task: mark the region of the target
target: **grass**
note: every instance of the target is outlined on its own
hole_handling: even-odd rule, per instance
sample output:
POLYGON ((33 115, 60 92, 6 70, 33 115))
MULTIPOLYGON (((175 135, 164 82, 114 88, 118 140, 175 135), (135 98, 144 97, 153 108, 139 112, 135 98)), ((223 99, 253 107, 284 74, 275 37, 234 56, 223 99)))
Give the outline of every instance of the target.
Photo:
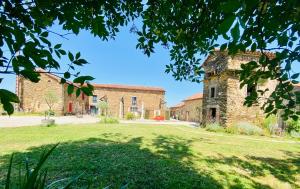
POLYGON ((22 161, 25 157, 29 157, 30 162, 36 162, 44 149, 50 149, 56 142, 61 143, 51 156, 45 167, 48 171, 50 180, 74 176, 84 173, 77 186, 79 188, 85 186, 88 181, 94 182, 93 188, 109 185, 113 188, 117 188, 124 182, 129 182, 129 188, 288 188, 300 188, 300 147, 298 142, 284 139, 278 139, 259 136, 246 136, 215 133, 208 132, 202 129, 179 126, 173 126, 118 124, 91 124, 89 125, 70 125, 51 127, 38 127, 4 128, 0 129, 0 189, 4 183, 5 175, 11 154, 15 151, 15 161, 22 161))

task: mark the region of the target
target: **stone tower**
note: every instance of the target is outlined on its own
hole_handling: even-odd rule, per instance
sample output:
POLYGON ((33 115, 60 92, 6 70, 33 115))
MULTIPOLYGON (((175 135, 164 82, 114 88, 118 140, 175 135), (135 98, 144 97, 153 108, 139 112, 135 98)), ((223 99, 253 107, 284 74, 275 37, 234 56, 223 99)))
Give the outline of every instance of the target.
MULTIPOLYGON (((264 114, 260 107, 263 103, 263 101, 258 102, 258 104, 251 107, 244 106, 245 97, 253 90, 265 89, 268 88, 270 92, 264 93, 265 97, 269 96, 276 86, 277 82, 272 80, 267 80, 255 87, 244 86, 243 88, 240 88, 240 84, 238 70, 241 70, 241 65, 253 60, 258 61, 261 53, 255 52, 251 52, 239 53, 233 57, 228 55, 226 52, 215 51, 215 53, 207 58, 203 65, 205 73, 204 79, 203 100, 203 120, 204 124, 213 122, 217 122, 224 126, 229 126, 241 122, 257 123, 258 120, 264 118, 264 114)), ((268 53, 268 56, 275 56, 271 53, 268 53)))

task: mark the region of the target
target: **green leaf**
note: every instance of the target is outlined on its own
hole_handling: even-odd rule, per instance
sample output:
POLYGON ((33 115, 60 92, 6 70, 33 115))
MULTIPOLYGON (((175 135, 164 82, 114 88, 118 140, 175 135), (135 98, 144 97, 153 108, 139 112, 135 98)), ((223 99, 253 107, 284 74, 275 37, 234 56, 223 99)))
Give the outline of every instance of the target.
POLYGON ((72 53, 70 52, 68 52, 68 56, 70 61, 73 62, 74 61, 74 57, 72 53))
POLYGON ((39 35, 43 37, 48 37, 48 32, 46 30, 45 32, 43 32, 39 35))
POLYGON ((223 51, 227 48, 227 43, 225 43, 221 45, 220 50, 223 51))
POLYGON ((297 79, 299 77, 300 73, 295 73, 297 74, 294 74, 290 77, 293 79, 297 79))
POLYGON ((66 83, 66 79, 65 78, 61 78, 61 82, 59 83, 63 84, 66 83))
POLYGON ((8 171, 6 179, 5 189, 10 189, 11 183, 11 175, 12 165, 14 154, 12 154, 10 160, 9 164, 8 171))
POLYGON ((76 55, 76 59, 79 59, 80 57, 80 53, 79 51, 76 55))
POLYGON ((58 49, 61 48, 62 44, 56 44, 54 47, 54 49, 58 49))
POLYGON ((71 75, 69 72, 65 72, 64 74, 64 78, 69 79, 71 75))
POLYGON ((229 30, 235 19, 235 16, 228 16, 230 17, 226 17, 224 20, 220 25, 218 29, 218 31, 220 34, 224 34, 225 33, 229 30))
POLYGON ((86 81, 90 81, 94 79, 93 77, 89 76, 81 76, 76 78, 72 81, 75 83, 79 83, 82 84, 86 81))
POLYGON ((256 51, 257 45, 258 44, 254 43, 251 45, 251 51, 254 52, 256 51))
POLYGON ((233 28, 231 30, 231 36, 233 37, 233 41, 238 41, 239 37, 240 39, 239 23, 237 22, 233 28))
POLYGON ((74 90, 74 86, 70 84, 69 86, 68 84, 67 90, 68 94, 72 94, 74 90))
POLYGON ((41 41, 48 45, 50 48, 51 44, 50 41, 45 38, 41 37, 40 36, 41 41))
POLYGON ((65 51, 61 49, 57 50, 61 53, 59 54, 66 55, 66 51, 65 51))
POLYGON ((76 91, 76 97, 79 97, 81 92, 80 88, 79 87, 76 91))

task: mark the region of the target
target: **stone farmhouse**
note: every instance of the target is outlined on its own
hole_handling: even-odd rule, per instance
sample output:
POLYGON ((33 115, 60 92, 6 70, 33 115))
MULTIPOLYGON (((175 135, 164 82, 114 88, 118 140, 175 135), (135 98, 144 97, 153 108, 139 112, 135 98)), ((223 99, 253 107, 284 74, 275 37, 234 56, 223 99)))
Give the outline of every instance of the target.
MULTIPOLYGON (((240 84, 238 71, 241 69, 241 65, 250 61, 254 60, 258 61, 260 54, 257 52, 253 52, 239 53, 233 57, 228 55, 226 52, 215 51, 215 54, 209 55, 203 65, 205 73, 203 83, 203 95, 195 101, 188 98, 176 106, 170 107, 171 113, 171 117, 181 120, 190 121, 196 121, 205 124, 213 122, 217 122, 224 126, 228 126, 240 122, 250 122, 254 123, 264 118, 264 114, 260 107, 266 98, 268 98, 272 91, 276 88, 277 82, 273 80, 266 80, 259 83, 258 86, 251 87, 247 86, 240 88, 240 84), (253 90, 263 90, 267 88, 270 90, 264 94, 264 98, 250 108, 243 105, 246 97, 253 90), (202 110, 202 115, 195 118, 197 115, 195 109, 202 110)), ((271 53, 266 54, 272 58, 275 55, 271 53)))
MULTIPOLYGON (((265 117, 262 109, 260 108, 266 98, 268 98, 271 93, 275 88, 277 84, 277 81, 271 80, 266 80, 259 83, 258 86, 245 86, 240 89, 240 84, 238 71, 241 70, 241 65, 253 60, 258 61, 261 53, 253 52, 239 53, 233 57, 226 54, 226 52, 215 51, 215 53, 207 58, 203 65, 205 73, 204 79, 203 98, 203 123, 214 122, 218 122, 225 126, 229 126, 238 122, 250 122, 254 123, 265 117), (256 104, 250 107, 243 106, 246 97, 253 90, 263 90, 268 88, 270 90, 265 93, 263 98, 256 104)), ((275 56, 271 53, 267 53, 271 58, 275 56)))
POLYGON ((75 93, 70 95, 67 92, 68 83, 62 84, 60 82, 60 77, 47 73, 42 73, 38 83, 33 83, 22 77, 17 77, 16 82, 16 93, 20 99, 19 109, 26 112, 44 112, 49 109, 46 99, 47 94, 51 92, 55 94, 58 100, 54 105, 52 109, 57 115, 78 114, 76 113, 84 114, 88 113, 99 114, 98 103, 103 102, 107 103, 107 110, 109 115, 123 118, 129 111, 142 118, 153 118, 156 116, 164 116, 165 112, 165 101, 164 97, 165 93, 164 89, 157 87, 134 86, 99 84, 94 84, 94 95, 89 97, 82 93, 77 99, 75 93))
POLYGON ((202 120, 202 104, 203 94, 201 93, 197 93, 185 99, 179 104, 176 105, 172 107, 170 107, 170 111, 171 117, 176 119, 184 121, 201 122, 202 120))
POLYGON ((91 113, 96 114, 100 113, 97 107, 97 103, 102 101, 107 103, 108 107, 108 114, 115 117, 124 118, 127 113, 130 112, 134 113, 138 117, 147 119, 151 119, 158 116, 165 117, 165 97, 164 99, 165 91, 163 88, 156 87, 134 86, 123 85, 103 84, 94 84, 94 94, 89 101, 91 113))
POLYGON ((20 99, 20 103, 18 107, 19 110, 26 112, 42 113, 50 109, 47 103, 47 96, 50 92, 57 99, 53 105, 52 109, 55 113, 59 115, 81 113, 87 113, 89 106, 88 101, 89 103, 88 97, 82 93, 77 99, 75 93, 69 95, 67 92, 68 83, 62 84, 60 82, 60 77, 52 74, 44 73, 40 75, 40 80, 38 83, 34 83, 28 80, 23 77, 17 77, 16 82, 16 93, 20 99))

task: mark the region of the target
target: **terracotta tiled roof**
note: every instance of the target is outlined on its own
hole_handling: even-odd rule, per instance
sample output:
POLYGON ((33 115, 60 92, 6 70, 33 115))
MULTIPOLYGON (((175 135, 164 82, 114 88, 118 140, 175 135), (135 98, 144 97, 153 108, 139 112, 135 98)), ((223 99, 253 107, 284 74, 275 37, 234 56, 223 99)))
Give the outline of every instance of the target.
POLYGON ((296 84, 293 84, 294 87, 300 87, 300 83, 296 84))
POLYGON ((165 90, 163 88, 157 87, 138 86, 125 85, 117 84, 91 84, 96 88, 105 88, 120 89, 137 90, 150 91, 154 91, 165 92, 165 90))
POLYGON ((197 93, 193 95, 188 97, 189 98, 187 98, 182 101, 187 101, 191 100, 202 99, 203 98, 203 94, 201 93, 197 93))
MULTIPOLYGON (((106 88, 121 89, 136 90, 151 91, 155 91, 164 92, 166 91, 162 88, 158 87, 138 86, 125 85, 117 84, 91 84, 96 88, 106 88)), ((45 74, 50 77, 60 82, 61 77, 60 77, 56 75, 51 73, 47 73, 47 71, 40 68, 37 68, 36 71, 43 72, 41 73, 45 74)), ((69 81, 65 81, 69 84, 73 84, 75 86, 79 86, 79 85, 69 81)))
POLYGON ((180 103, 175 105, 169 108, 178 108, 184 106, 184 102, 182 102, 180 103))
MULTIPOLYGON (((41 68, 37 68, 36 71, 40 72, 40 74, 44 74, 60 83, 61 82, 61 78, 63 78, 52 73, 50 73, 45 70, 41 68)), ((80 85, 76 83, 74 83, 70 81, 66 80, 66 83, 71 85, 72 84, 76 87, 80 87, 80 85)))

